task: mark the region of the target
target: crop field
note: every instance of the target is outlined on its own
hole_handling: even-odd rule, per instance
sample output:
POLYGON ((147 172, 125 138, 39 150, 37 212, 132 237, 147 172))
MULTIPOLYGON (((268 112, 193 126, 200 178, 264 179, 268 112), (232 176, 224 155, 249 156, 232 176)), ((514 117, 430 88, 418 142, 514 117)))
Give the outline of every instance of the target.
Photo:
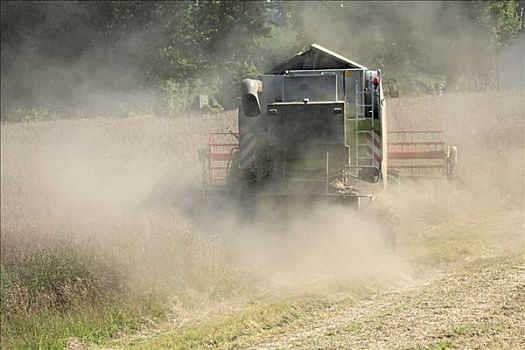
POLYGON ((1 124, 1 349, 310 349, 377 348, 396 349, 516 349, 525 348, 522 331, 525 327, 525 201, 525 94, 521 92, 482 92, 399 98, 387 100, 389 129, 445 129, 448 143, 459 146, 459 165, 453 181, 406 182, 383 193, 368 211, 354 212, 345 207, 322 205, 291 211, 283 223, 268 212, 248 219, 225 203, 204 204, 200 195, 201 167, 197 151, 205 147, 208 131, 236 130, 236 112, 182 115, 165 118, 148 116, 56 120, 1 124), (393 252, 381 239, 385 231, 396 233, 396 248, 393 252))

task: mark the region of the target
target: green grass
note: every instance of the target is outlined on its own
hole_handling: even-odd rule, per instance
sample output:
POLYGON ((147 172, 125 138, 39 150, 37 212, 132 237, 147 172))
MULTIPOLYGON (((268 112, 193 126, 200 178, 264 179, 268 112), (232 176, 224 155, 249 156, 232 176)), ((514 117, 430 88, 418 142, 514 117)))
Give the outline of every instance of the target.
POLYGON ((211 349, 222 348, 227 344, 231 349, 251 344, 255 341, 262 341, 274 335, 281 334, 300 327, 322 317, 326 317, 345 306, 351 306, 356 300, 352 298, 347 298, 335 300, 325 297, 310 296, 268 304, 264 303, 249 308, 239 313, 215 318, 203 324, 188 326, 182 329, 162 334, 153 339, 148 339, 144 342, 127 343, 124 348, 135 349, 200 349, 205 347, 211 349))
POLYGON ((376 291, 381 285, 377 283, 359 283, 355 282, 346 288, 344 292, 333 294, 327 292, 302 295, 296 292, 288 296, 264 298, 256 303, 230 313, 216 316, 201 322, 190 323, 178 329, 173 329, 159 333, 152 337, 140 339, 123 339, 111 344, 122 348, 139 350, 150 349, 206 349, 238 348, 269 340, 275 336, 303 328, 313 322, 325 318, 335 316, 352 306, 355 302, 376 291))
POLYGON ((16 247, 10 246, 2 241, 2 262, 0 272, 1 289, 0 298, 1 335, 0 344, 2 349, 63 349, 71 337, 80 338, 83 342, 100 343, 114 337, 123 332, 132 332, 140 329, 146 319, 161 320, 166 314, 166 307, 162 297, 149 294, 135 294, 126 288, 120 275, 109 264, 98 257, 70 246, 64 245, 49 247, 16 247))
POLYGON ((434 345, 430 347, 430 349, 435 350, 445 350, 451 347, 453 343, 452 340, 448 339, 444 339, 439 341, 434 345))
POLYGON ((49 310, 37 314, 33 313, 11 317, 2 321, 2 349, 63 349, 70 337, 79 338, 82 342, 93 343, 100 343, 108 340, 122 333, 129 333, 139 330, 144 322, 144 317, 162 320, 166 312, 159 300, 144 298, 127 298, 123 300, 105 301, 103 305, 96 307, 76 307, 65 311, 49 310))
POLYGON ((469 331, 469 327, 465 326, 459 326, 451 329, 449 333, 450 333, 451 336, 456 335, 461 335, 465 334, 469 331))
POLYGON ((452 328, 438 341, 434 343, 425 345, 421 345, 417 347, 417 349, 426 350, 444 350, 448 349, 454 345, 457 347, 457 344, 453 344, 461 339, 466 339, 470 338, 470 334, 473 330, 472 326, 465 325, 461 325, 452 328))
MULTIPOLYGON (((400 253, 404 256, 415 266, 428 266, 433 267, 457 263, 461 262, 470 257, 482 255, 487 250, 490 245, 494 245, 495 241, 489 227, 485 227, 482 222, 467 222, 459 220, 456 225, 450 225, 449 223, 433 224, 430 229, 423 229, 418 225, 414 227, 410 227, 404 233, 398 246, 400 253)), ((512 232, 504 235, 512 235, 512 232)))

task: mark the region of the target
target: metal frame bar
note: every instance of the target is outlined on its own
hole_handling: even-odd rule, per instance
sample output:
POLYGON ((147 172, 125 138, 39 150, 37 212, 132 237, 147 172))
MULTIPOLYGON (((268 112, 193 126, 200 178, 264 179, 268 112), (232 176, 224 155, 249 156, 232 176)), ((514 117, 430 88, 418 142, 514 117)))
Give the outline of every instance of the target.
POLYGON ((393 140, 388 142, 388 168, 393 169, 402 170, 401 176, 411 176, 422 177, 435 176, 437 171, 442 170, 446 175, 447 161, 447 152, 445 148, 445 134, 444 130, 431 130, 400 130, 388 131, 388 135, 392 136, 393 140), (390 160, 400 160, 391 164, 390 160))
POLYGON ((239 133, 237 132, 210 132, 208 135, 207 155, 208 154, 208 174, 207 183, 215 183, 225 181, 226 177, 218 177, 217 170, 227 170, 230 166, 219 165, 216 163, 230 162, 232 157, 232 150, 239 147, 239 143, 225 142, 216 142, 218 137, 223 136, 238 137, 239 133), (224 150, 219 151, 217 148, 227 149, 227 152, 224 150))

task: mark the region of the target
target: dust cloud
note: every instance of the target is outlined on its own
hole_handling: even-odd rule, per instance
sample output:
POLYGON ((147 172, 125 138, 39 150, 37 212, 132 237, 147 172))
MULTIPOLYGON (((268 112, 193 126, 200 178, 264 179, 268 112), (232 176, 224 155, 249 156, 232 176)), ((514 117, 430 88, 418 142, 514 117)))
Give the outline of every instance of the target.
POLYGON ((411 2, 397 1, 354 1, 350 2, 330 2, 318 3, 318 7, 305 8, 298 2, 295 9, 301 13, 301 35, 309 42, 315 42, 371 68, 380 68, 386 78, 396 78, 406 90, 412 83, 412 79, 425 81, 431 77, 438 79, 444 77, 447 90, 454 91, 460 79, 478 79, 487 83, 494 78, 494 53, 491 49, 489 29, 480 23, 479 18, 483 14, 482 3, 466 3, 458 1, 415 1, 411 2))
POLYGON ((94 116, 114 116, 120 114, 127 114, 132 111, 152 114, 152 106, 159 106, 161 102, 159 94, 144 88, 146 79, 140 67, 141 60, 148 59, 149 45, 156 42, 161 37, 159 28, 165 23, 158 23, 145 29, 122 32, 115 30, 113 46, 101 36, 99 25, 87 11, 88 7, 95 8, 97 4, 80 5, 74 2, 53 2, 40 4, 39 3, 5 4, 5 23, 2 15, 2 26, 6 28, 5 33, 2 37, 1 62, 2 77, 1 97, 3 102, 1 108, 2 118, 6 118, 11 110, 19 108, 45 108, 51 116, 57 114, 67 118, 94 116), (49 42, 52 37, 61 38, 65 42, 49 42), (26 30, 17 31, 18 26, 29 26, 26 30), (60 36, 66 30, 70 30, 70 36, 60 36), (30 25, 25 22, 28 18, 33 20, 30 25), (13 17, 13 13, 19 13, 19 18, 13 17), (78 38, 85 38, 82 43, 78 38))
POLYGON ((496 212, 523 209, 524 153, 522 93, 483 93, 479 94, 447 94, 443 96, 408 98, 389 101, 390 125, 394 128, 446 128, 449 143, 458 145, 460 156, 455 182, 405 183, 401 189, 393 187, 364 212, 355 212, 346 207, 322 204, 287 210, 285 218, 271 209, 249 217, 226 201, 204 204, 200 194, 201 169, 197 153, 205 144, 207 131, 235 125, 235 113, 191 116, 175 119, 144 117, 54 121, 2 125, 1 217, 3 241, 15 240, 31 244, 48 245, 65 240, 92 249, 113 260, 132 285, 142 289, 180 288, 210 293, 219 289, 223 296, 250 291, 293 290, 329 290, 335 286, 373 279, 410 280, 411 270, 400 251, 393 252, 387 239, 391 233, 403 237, 407 225, 454 222, 496 212))
POLYGON ((305 286, 318 287, 321 281, 333 283, 341 279, 392 270, 391 253, 382 240, 388 229, 345 208, 321 206, 289 210, 286 220, 277 218, 271 211, 248 217, 236 207, 227 208, 227 202, 203 203, 200 192, 201 166, 196 151, 204 147, 208 130, 235 123, 235 113, 224 113, 220 115, 204 115, 175 119, 156 118, 67 120, 2 125, 2 241, 21 241, 27 244, 51 245, 63 241, 70 241, 93 248, 115 260, 132 284, 144 288, 188 284, 188 288, 215 288, 214 284, 244 276, 238 283, 251 285, 264 290, 305 286))
MULTIPOLYGON (((485 213, 495 210, 521 210, 524 203, 524 96, 522 92, 506 93, 484 92, 401 98, 387 101, 391 129, 442 128, 446 130, 449 143, 459 146, 459 164, 454 185, 446 184, 440 189, 434 184, 415 184, 405 192, 395 188, 385 194, 364 214, 343 207, 324 205, 290 211, 284 222, 267 213, 250 218, 220 202, 213 206, 202 203, 199 191, 201 172, 197 151, 205 146, 207 132, 213 130, 236 129, 235 112, 212 115, 189 115, 174 119, 146 117, 57 120, 33 123, 3 124, 1 128, 1 222, 2 239, 44 245, 64 240, 96 250, 113 261, 134 287, 146 289, 187 289, 227 296, 238 293, 267 291, 276 288, 305 291, 332 287, 343 282, 356 283, 364 278, 410 279, 410 269, 402 255, 393 253, 385 237, 393 233, 401 236, 406 223, 415 223, 428 213, 432 222, 465 218, 474 213, 485 213)), ((379 19, 388 18, 415 35, 414 42, 420 42, 433 33, 433 45, 420 46, 416 56, 421 60, 440 61, 442 72, 456 71, 460 61, 472 68, 471 54, 477 50, 470 21, 464 22, 468 31, 435 34, 424 23, 430 24, 434 15, 446 8, 453 13, 454 5, 422 3, 391 5, 396 11, 378 14, 379 19), (435 43, 452 39, 468 51, 454 51, 455 57, 445 57, 435 43), (415 11, 405 11, 407 6, 414 7, 415 11)), ((134 76, 133 64, 123 66, 117 57, 92 77, 92 62, 104 62, 103 49, 100 61, 88 59, 83 63, 61 69, 49 66, 53 81, 80 81, 78 96, 62 95, 53 99, 75 108, 100 108, 101 115, 113 111, 115 105, 148 100, 148 95, 115 89, 117 95, 96 89, 100 84, 110 86, 111 77, 134 76), (92 84, 100 75, 105 79, 92 84), (76 105, 78 99, 87 104, 76 105)), ((353 40, 347 45, 348 33, 370 34, 350 21, 334 22, 332 26, 313 25, 323 19, 323 14, 304 13, 304 20, 312 30, 304 34, 320 44, 370 66, 376 64, 366 60, 368 42, 353 40)), ((129 38, 125 47, 138 47, 154 34, 147 32, 129 38)), ((391 60, 393 66, 378 64, 389 72, 415 62, 391 60)), ((364 4, 344 3, 344 7, 368 7, 364 4)))

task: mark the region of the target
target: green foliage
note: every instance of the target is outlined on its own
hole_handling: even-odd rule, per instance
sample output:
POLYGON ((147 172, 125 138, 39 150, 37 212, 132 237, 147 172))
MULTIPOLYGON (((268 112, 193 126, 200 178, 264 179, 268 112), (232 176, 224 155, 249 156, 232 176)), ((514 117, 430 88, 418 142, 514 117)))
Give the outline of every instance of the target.
POLYGON ((261 68, 265 71, 270 69, 285 60, 303 50, 308 43, 300 37, 300 32, 290 25, 281 25, 279 26, 275 25, 271 27, 269 36, 262 39, 261 46, 263 48, 260 53, 265 55, 264 60, 261 68))
POLYGON ((1 332, 1 347, 8 349, 63 349, 69 338, 76 337, 91 342, 99 342, 116 336, 119 332, 137 330, 143 323, 143 317, 154 318, 162 318, 166 311, 161 297, 133 294, 125 289, 122 278, 108 263, 100 258, 67 245, 51 247, 33 247, 25 249, 14 249, 2 243, 2 258, 0 272, 1 288, 0 292, 1 332))
POLYGON ((505 47, 512 43, 521 29, 523 25, 520 18, 518 3, 516 0, 503 0, 495 1, 493 0, 488 2, 481 17, 481 21, 491 28, 492 34, 492 42, 498 47, 505 47))
POLYGON ((32 313, 26 316, 16 316, 2 321, 2 332, 1 347, 7 349, 64 349, 72 338, 84 343, 100 343, 116 337, 123 332, 128 333, 139 331, 144 323, 144 318, 158 320, 163 319, 166 312, 163 300, 150 296, 143 296, 134 298, 116 299, 111 302, 107 301, 101 306, 97 307, 80 305, 67 312, 59 312, 51 310, 44 310, 39 313, 32 313))
POLYGON ((4 273, 11 286, 16 286, 17 294, 7 294, 11 297, 3 300, 10 310, 17 310, 26 313, 42 308, 66 310, 71 307, 73 303, 78 302, 77 297, 81 297, 83 303, 95 303, 101 298, 106 297, 108 292, 117 293, 123 288, 119 283, 119 278, 111 268, 95 260, 92 256, 80 254, 68 247, 58 247, 47 249, 32 249, 28 251, 22 251, 12 252, 8 250, 4 251, 5 257, 2 262, 4 273))
MULTIPOLYGON (((226 109, 237 108, 238 83, 242 78, 257 76, 274 65, 305 48, 310 42, 317 42, 370 67, 379 67, 390 77, 398 79, 402 92, 425 93, 427 89, 413 86, 442 81, 454 88, 461 79, 489 79, 492 68, 480 70, 479 66, 492 67, 492 48, 510 45, 521 28, 517 0, 501 1, 392 3, 386 2, 175 1, 167 2, 1 2, 2 119, 21 120, 48 118, 58 114, 67 115, 80 107, 87 114, 102 114, 94 110, 92 100, 84 97, 93 93, 111 96, 115 92, 125 94, 131 90, 152 91, 160 95, 160 100, 149 101, 150 109, 171 115, 186 108, 196 94, 214 95, 226 109), (33 108, 57 112, 47 114, 33 108)), ((112 103, 108 102, 103 108, 111 113, 112 103)))
POLYGON ((162 101, 165 114, 170 114, 174 113, 177 114, 183 110, 188 107, 188 106, 191 101, 191 92, 189 84, 186 82, 178 82, 173 79, 168 79, 162 83, 161 88, 163 92, 163 97, 162 101))
POLYGON ((454 327, 449 332, 451 336, 458 335, 462 335, 467 333, 470 327, 463 325, 462 326, 454 327))
POLYGON ((56 112, 52 112, 47 109, 43 107, 35 107, 31 108, 17 108, 13 110, 7 112, 5 117, 1 117, 5 121, 32 121, 43 120, 56 119, 60 118, 60 113, 56 112))
MULTIPOLYGON (((268 4, 263 2, 208 1, 182 2, 66 2, 62 3, 2 2, 1 20, 2 62, 2 112, 3 120, 9 111, 21 107, 42 106, 49 109, 52 104, 83 104, 83 99, 71 92, 78 88, 75 81, 88 86, 89 92, 98 90, 127 91, 131 88, 153 88, 166 98, 168 111, 184 108, 199 90, 195 82, 200 79, 207 85, 212 86, 222 104, 232 107, 236 105, 237 83, 233 78, 256 71, 263 59, 259 39, 268 35, 269 31, 265 16, 268 4), (67 74, 63 79, 57 79, 57 74, 67 74), (177 92, 183 92, 181 97, 173 97, 177 92)), ((19 114, 11 113, 13 118, 24 119, 19 114)))

